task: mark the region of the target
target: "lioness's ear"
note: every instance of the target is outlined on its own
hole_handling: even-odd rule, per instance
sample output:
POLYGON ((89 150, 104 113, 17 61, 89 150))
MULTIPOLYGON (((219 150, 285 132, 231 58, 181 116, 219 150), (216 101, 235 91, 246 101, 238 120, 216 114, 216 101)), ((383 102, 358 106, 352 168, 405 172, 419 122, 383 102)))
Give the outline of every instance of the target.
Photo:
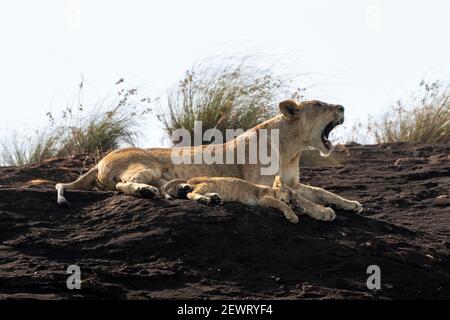
POLYGON ((288 118, 294 118, 295 115, 298 109, 298 105, 295 101, 291 100, 286 100, 279 103, 279 108, 282 114, 288 118))

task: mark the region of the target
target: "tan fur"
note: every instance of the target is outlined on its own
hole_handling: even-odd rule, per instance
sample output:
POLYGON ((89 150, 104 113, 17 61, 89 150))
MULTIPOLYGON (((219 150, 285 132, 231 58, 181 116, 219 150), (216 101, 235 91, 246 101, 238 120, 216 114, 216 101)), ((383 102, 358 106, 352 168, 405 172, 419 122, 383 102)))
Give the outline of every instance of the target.
MULTIPOLYGON (((72 183, 55 185, 58 192, 58 203, 63 204, 68 203, 63 195, 64 189, 85 189, 95 185, 101 190, 119 190, 131 195, 145 197, 159 196, 158 189, 174 178, 187 180, 193 177, 205 176, 234 177, 246 180, 253 183, 272 186, 276 174, 280 176, 286 185, 299 192, 296 197, 298 207, 311 217, 322 220, 333 220, 334 212, 322 205, 333 205, 346 210, 361 211, 362 207, 358 202, 347 200, 324 190, 299 183, 299 161, 302 151, 308 148, 314 148, 326 155, 330 152, 321 140, 322 132, 329 122, 342 123, 344 115, 342 106, 328 104, 314 100, 297 103, 291 100, 287 100, 280 103, 279 107, 282 114, 264 122, 232 140, 224 144, 209 146, 217 150, 229 148, 236 149, 236 143, 240 141, 248 145, 250 137, 256 135, 260 129, 279 129, 279 143, 280 167, 277 173, 273 175, 261 175, 262 164, 186 164, 174 165, 171 160, 172 149, 166 148, 155 148, 151 149, 129 148, 114 151, 106 156, 89 172, 72 183)), ((193 157, 198 153, 202 153, 206 146, 185 147, 183 150, 193 157)), ((246 147, 246 158, 248 159, 249 148, 246 147)))
POLYGON ((205 203, 213 202, 219 204, 226 202, 237 202, 251 206, 258 206, 274 208, 282 212, 287 220, 293 223, 297 223, 299 219, 289 205, 292 200, 292 191, 282 185, 280 177, 277 176, 272 187, 252 183, 238 178, 228 177, 200 177, 192 178, 186 181, 179 179, 168 182, 164 188, 165 192, 173 197, 178 197, 178 188, 187 186, 190 190, 187 194, 187 198, 194 201, 205 203))

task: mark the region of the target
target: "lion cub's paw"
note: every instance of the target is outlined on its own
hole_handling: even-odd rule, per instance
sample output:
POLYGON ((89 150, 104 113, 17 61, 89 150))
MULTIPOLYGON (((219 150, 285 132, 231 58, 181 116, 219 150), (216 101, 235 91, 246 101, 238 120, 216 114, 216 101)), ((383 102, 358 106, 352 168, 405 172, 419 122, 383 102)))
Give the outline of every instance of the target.
POLYGON ((221 205, 223 204, 223 199, 219 194, 215 193, 212 193, 208 194, 208 195, 210 199, 211 203, 221 205))
POLYGON ((194 200, 200 203, 206 204, 210 203, 211 199, 207 197, 200 195, 196 195, 198 196, 195 196, 194 200))
POLYGON ((187 198, 187 194, 193 191, 193 189, 191 185, 185 183, 181 183, 183 184, 178 185, 177 190, 177 197, 180 199, 185 199, 187 198))
POLYGON ((317 211, 310 215, 312 217, 317 220, 324 221, 332 221, 336 218, 336 214, 333 209, 326 207, 319 207, 317 211))
POLYGON ((136 191, 139 196, 143 198, 147 198, 152 199, 156 197, 159 197, 159 191, 156 187, 150 186, 140 186, 136 191))

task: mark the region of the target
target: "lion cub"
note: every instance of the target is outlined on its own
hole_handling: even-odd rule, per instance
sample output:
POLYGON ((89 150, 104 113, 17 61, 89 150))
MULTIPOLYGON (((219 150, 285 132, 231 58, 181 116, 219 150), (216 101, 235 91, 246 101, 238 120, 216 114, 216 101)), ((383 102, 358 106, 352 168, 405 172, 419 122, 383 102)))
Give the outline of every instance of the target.
POLYGON ((289 205, 292 201, 295 193, 289 188, 283 186, 281 179, 278 175, 274 181, 272 188, 264 185, 255 184, 242 179, 231 177, 198 177, 192 178, 186 181, 179 179, 169 181, 163 188, 165 194, 175 198, 187 198, 198 202, 222 204, 224 202, 239 202, 246 205, 253 206, 258 206, 274 208, 282 212, 287 220, 293 223, 297 223, 299 219, 289 205))

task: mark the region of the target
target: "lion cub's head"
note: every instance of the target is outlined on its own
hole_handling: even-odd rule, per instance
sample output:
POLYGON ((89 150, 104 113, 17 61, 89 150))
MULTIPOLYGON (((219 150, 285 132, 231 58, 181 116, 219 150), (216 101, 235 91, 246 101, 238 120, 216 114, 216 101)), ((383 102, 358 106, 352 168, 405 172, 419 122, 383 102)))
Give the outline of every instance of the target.
POLYGON ((329 104, 316 100, 305 101, 298 103, 292 100, 286 100, 279 103, 279 108, 282 114, 288 119, 287 124, 288 135, 301 139, 301 143, 308 147, 312 147, 317 149, 324 155, 328 155, 332 148, 332 144, 328 138, 331 131, 338 125, 344 123, 344 106, 329 104))
POLYGON ((295 194, 291 188, 284 184, 281 177, 277 175, 274 180, 272 188, 275 194, 275 198, 286 203, 286 204, 291 205, 295 196, 295 194))

